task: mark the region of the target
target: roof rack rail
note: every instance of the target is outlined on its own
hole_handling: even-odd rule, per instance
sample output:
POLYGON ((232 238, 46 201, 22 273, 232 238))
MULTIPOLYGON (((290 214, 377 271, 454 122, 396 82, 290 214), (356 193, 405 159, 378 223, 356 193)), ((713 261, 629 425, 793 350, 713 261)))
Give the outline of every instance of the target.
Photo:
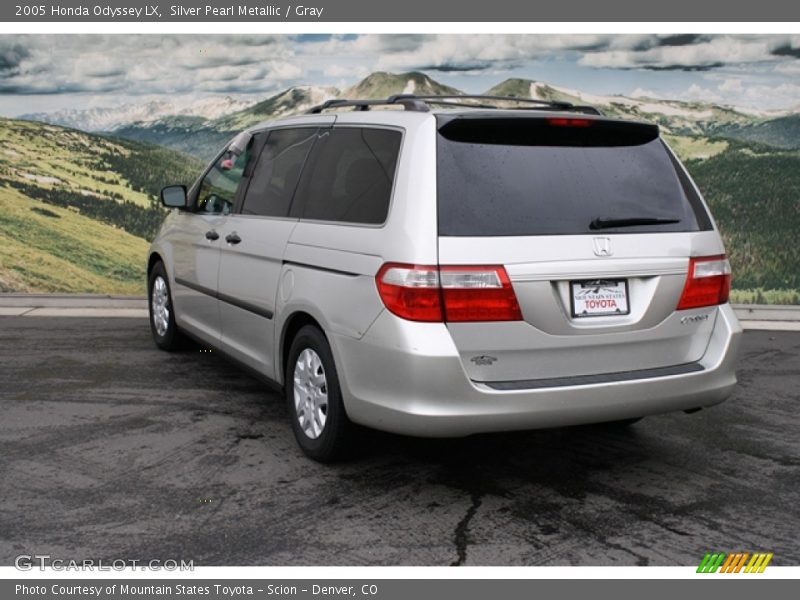
POLYGON ((533 105, 524 107, 527 110, 553 110, 575 112, 597 115, 603 115, 597 108, 587 105, 577 105, 563 101, 551 101, 511 96, 471 95, 429 95, 397 94, 384 99, 364 99, 360 100, 334 99, 328 100, 308 110, 306 114, 318 114, 328 109, 351 107, 357 111, 365 111, 374 106, 401 105, 406 111, 427 112, 431 109, 429 105, 451 106, 488 109, 496 109, 500 107, 491 104, 463 102, 466 100, 483 100, 497 102, 515 102, 533 105))
POLYGON ((318 114, 328 109, 348 107, 352 107, 357 111, 364 111, 369 110, 371 106, 388 105, 401 105, 407 110, 421 112, 428 112, 429 108, 424 102, 418 101, 414 97, 396 99, 394 97, 383 100, 377 99, 363 99, 359 100, 337 99, 331 99, 309 109, 306 114, 318 114))

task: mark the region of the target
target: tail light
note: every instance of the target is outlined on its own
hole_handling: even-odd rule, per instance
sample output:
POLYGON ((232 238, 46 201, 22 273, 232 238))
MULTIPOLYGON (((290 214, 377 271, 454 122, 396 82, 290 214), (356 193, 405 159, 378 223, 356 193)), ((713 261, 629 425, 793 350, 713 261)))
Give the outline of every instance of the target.
POLYGON ((689 267, 686 282, 676 310, 681 310, 722 304, 728 301, 731 283, 731 270, 729 262, 724 255, 705 257, 690 257, 689 267))
POLYGON ((388 263, 379 270, 376 276, 378 292, 385 306, 394 314, 408 320, 434 322, 454 322, 503 321, 523 320, 512 285, 503 266, 424 266, 388 263))
POLYGON ((591 126, 592 122, 590 119, 580 118, 570 118, 554 117, 552 118, 547 118, 548 124, 552 126, 567 127, 587 127, 591 126))
POLYGON ((379 294, 385 306, 396 315, 406 319, 417 321, 442 321, 442 315, 441 296, 439 284, 439 273, 437 267, 428 267, 387 263, 381 268, 376 276, 376 280, 379 294))

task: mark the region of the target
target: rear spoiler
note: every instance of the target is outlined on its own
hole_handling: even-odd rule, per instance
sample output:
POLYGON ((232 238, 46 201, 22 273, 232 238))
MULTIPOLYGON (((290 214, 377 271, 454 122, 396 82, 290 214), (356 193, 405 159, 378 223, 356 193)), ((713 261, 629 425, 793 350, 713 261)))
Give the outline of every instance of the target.
POLYGON ((462 114, 436 114, 438 131, 448 141, 478 144, 516 145, 529 146, 580 146, 587 147, 630 146, 641 145, 658 138, 660 134, 659 125, 643 122, 611 119, 590 115, 580 115, 555 113, 543 114, 519 114, 477 112, 462 114))

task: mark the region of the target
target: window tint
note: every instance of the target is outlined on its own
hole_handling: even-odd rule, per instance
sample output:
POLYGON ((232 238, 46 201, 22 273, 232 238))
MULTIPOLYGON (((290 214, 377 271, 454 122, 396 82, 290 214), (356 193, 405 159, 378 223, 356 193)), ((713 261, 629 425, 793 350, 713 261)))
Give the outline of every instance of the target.
POLYGON ((254 168, 242 210, 243 214, 270 216, 287 216, 297 183, 306 158, 315 138, 316 128, 275 130, 271 132, 254 168))
POLYGON ((244 168, 250 157, 252 146, 252 141, 246 151, 237 157, 231 168, 222 168, 227 154, 223 153, 216 161, 204 177, 199 188, 196 207, 198 212, 218 214, 227 214, 231 212, 234 206, 237 188, 241 180, 244 168))
POLYGON ((369 128, 341 127, 322 134, 312 154, 308 176, 304 176, 299 188, 296 202, 301 208, 303 218, 320 220, 372 224, 381 224, 386 220, 402 134, 397 131, 369 128))
POLYGON ((567 126, 539 119, 465 119, 453 121, 441 127, 438 139, 438 206, 439 234, 445 236, 510 236, 597 233, 589 227, 594 219, 655 219, 675 222, 607 228, 603 231, 624 233, 690 231, 710 227, 710 221, 694 191, 677 170, 655 127, 637 124, 578 120, 578 126, 567 126))

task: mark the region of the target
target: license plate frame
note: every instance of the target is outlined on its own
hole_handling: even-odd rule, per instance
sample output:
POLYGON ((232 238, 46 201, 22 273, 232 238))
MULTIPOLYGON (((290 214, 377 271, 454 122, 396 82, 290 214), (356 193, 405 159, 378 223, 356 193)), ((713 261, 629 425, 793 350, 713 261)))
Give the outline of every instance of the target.
POLYGON ((630 301, 628 279, 594 279, 592 280, 569 281, 571 317, 580 319, 595 317, 622 316, 630 314, 630 301))

